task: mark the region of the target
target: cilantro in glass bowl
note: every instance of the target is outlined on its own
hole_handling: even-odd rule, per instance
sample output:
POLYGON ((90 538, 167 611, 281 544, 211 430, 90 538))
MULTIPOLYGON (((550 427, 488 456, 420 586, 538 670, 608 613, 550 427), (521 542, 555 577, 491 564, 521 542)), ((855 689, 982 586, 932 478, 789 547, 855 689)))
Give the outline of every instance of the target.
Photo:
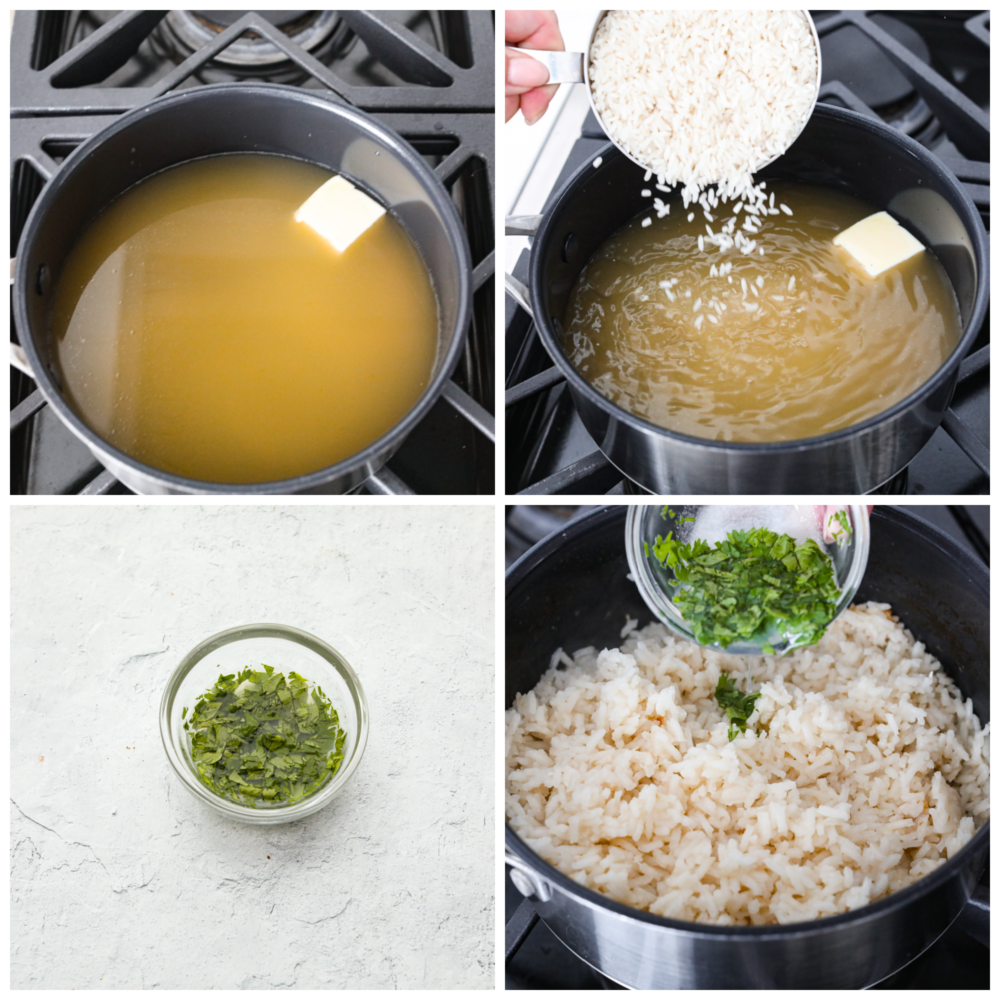
POLYGON ((864 573, 869 548, 869 523, 865 506, 826 507, 814 505, 658 505, 630 506, 626 523, 626 549, 632 575, 646 603, 667 626, 701 645, 739 655, 781 654, 819 641, 831 621, 851 604, 864 573))
POLYGON ((359 765, 368 737, 368 708, 361 682, 344 657, 322 640, 292 627, 274 624, 253 624, 226 630, 204 640, 181 661, 169 680, 161 702, 160 729, 168 760, 185 787, 204 803, 228 817, 259 825, 286 822, 307 816, 328 804, 341 790, 359 765))

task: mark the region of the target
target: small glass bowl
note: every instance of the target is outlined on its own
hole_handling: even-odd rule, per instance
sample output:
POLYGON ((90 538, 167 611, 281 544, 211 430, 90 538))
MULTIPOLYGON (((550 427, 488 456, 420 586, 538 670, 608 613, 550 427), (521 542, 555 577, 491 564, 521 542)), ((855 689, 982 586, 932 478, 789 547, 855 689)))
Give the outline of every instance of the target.
MULTIPOLYGON (((626 520, 626 552, 633 578, 646 604, 668 626, 693 642, 699 643, 672 600, 681 589, 671 569, 661 564, 653 554, 654 540, 672 530, 674 538, 687 542, 694 538, 685 518, 697 516, 703 505, 656 505, 630 505, 626 520)), ((834 542, 824 544, 825 551, 831 556, 841 593, 836 608, 836 617, 850 605, 863 577, 868 558, 870 533, 867 509, 864 505, 846 505, 853 531, 843 545, 834 542)), ((765 655, 757 643, 739 640, 724 648, 716 644, 701 644, 713 649, 737 655, 765 655)), ((808 643, 804 641, 787 641, 774 634, 772 644, 775 654, 781 655, 808 643)), ((762 513, 759 526, 771 526, 773 519, 763 512, 773 511, 774 505, 760 506, 762 513)), ((753 510, 751 505, 742 505, 742 511, 753 510)))
POLYGON ((295 628, 277 624, 252 624, 224 630, 204 640, 182 659, 166 685, 160 708, 160 733, 169 762, 185 787, 198 799, 224 816, 251 824, 271 824, 289 822, 313 814, 335 798, 359 766, 368 739, 369 711, 361 681, 343 656, 322 640, 295 628), (182 710, 192 708, 200 696, 214 685, 220 674, 234 674, 248 666, 258 671, 265 663, 282 672, 295 671, 312 684, 321 687, 337 712, 346 736, 343 761, 335 775, 315 793, 293 804, 262 805, 253 809, 220 796, 201 782, 191 758, 188 735, 183 728, 182 710))

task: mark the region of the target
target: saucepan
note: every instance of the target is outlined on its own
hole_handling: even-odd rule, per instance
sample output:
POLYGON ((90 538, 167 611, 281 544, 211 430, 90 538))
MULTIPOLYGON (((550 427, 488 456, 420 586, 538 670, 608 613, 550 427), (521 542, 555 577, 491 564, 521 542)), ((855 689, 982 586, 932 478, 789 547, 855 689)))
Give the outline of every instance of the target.
MULTIPOLYGON (((577 884, 537 856, 508 826, 505 836, 506 858, 518 888, 557 937, 586 962, 620 984, 636 988, 731 989, 757 988, 858 989, 878 982, 910 962, 933 943, 968 906, 988 915, 988 897, 969 903, 988 859, 989 823, 985 823, 966 846, 931 873, 901 891, 845 914, 797 924, 727 927, 672 920, 619 904, 577 884)), ((628 616, 645 625, 652 617, 630 576, 625 551, 625 506, 594 509, 535 546, 509 569, 506 580, 506 708, 517 693, 531 690, 548 667, 553 650, 621 645, 620 629, 628 616)), ((947 670, 984 725, 989 721, 989 573, 978 559, 935 528, 906 512, 879 505, 872 514, 870 555, 856 601, 884 601, 947 670)))
POLYGON ((412 146, 370 116, 315 92, 277 85, 240 82, 208 86, 174 93, 126 114, 75 150, 44 190, 32 209, 20 241, 14 278, 14 314, 27 365, 51 408, 117 478, 139 494, 237 494, 348 493, 383 466, 438 399, 462 352, 471 308, 471 261, 463 227, 447 191, 412 146), (234 152, 266 152, 306 160, 348 176, 384 204, 407 231, 427 266, 437 298, 439 314, 437 356, 427 387, 398 425, 356 455, 329 467, 285 481, 245 484, 210 483, 174 475, 138 462, 103 440, 81 420, 64 398, 48 316, 62 265, 83 229, 118 195, 150 175, 197 157, 234 152))
POLYGON ((937 255, 955 291, 962 325, 959 341, 947 360, 925 383, 887 410, 848 428, 805 439, 771 443, 744 443, 698 438, 664 429, 615 405, 581 376, 564 352, 562 321, 571 291, 588 260, 617 229, 647 207, 643 169, 610 144, 566 181, 543 216, 508 218, 507 232, 532 237, 528 287, 507 275, 507 291, 531 313, 543 345, 563 375, 582 422, 602 452, 626 476, 653 493, 716 494, 822 493, 861 494, 874 490, 900 472, 926 444, 944 417, 955 390, 960 364, 976 339, 989 305, 988 239, 977 209, 952 171, 916 141, 865 115, 820 103, 791 149, 755 175, 758 180, 791 180, 844 191, 895 217, 937 255))

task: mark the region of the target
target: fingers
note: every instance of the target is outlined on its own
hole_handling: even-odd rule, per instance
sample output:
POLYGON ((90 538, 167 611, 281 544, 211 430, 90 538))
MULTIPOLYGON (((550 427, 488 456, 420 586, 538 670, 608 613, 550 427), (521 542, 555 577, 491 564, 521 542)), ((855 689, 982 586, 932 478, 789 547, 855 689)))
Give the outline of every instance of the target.
POLYGON ((520 107, 525 120, 528 125, 534 124, 543 116, 558 88, 556 84, 532 89, 520 97, 520 107))
POLYGON ((547 83, 549 76, 547 68, 540 61, 528 56, 521 57, 506 55, 505 94, 506 96, 524 94, 547 83))
MULTIPOLYGON (((556 85, 546 85, 549 75, 547 70, 541 63, 527 55, 522 57, 507 53, 505 68, 505 121, 509 121, 519 108, 529 126, 538 121, 546 111, 557 89, 556 85)), ((558 20, 554 11, 509 11, 505 12, 505 39, 508 44, 521 45, 526 48, 550 51, 563 51, 565 47, 558 25, 558 20)))
POLYGON ((558 25, 558 21, 554 11, 514 11, 508 10, 505 14, 505 39, 508 43, 552 51, 563 51, 565 47, 558 25))

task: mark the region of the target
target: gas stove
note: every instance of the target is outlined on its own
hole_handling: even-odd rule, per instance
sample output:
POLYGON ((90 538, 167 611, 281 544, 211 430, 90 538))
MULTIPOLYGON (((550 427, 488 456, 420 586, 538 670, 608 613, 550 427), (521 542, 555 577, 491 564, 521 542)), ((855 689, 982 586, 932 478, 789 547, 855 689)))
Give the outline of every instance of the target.
MULTIPOLYGON (((508 866, 505 877, 506 989, 619 989, 624 988, 600 974, 566 947, 537 917, 531 905, 513 885, 508 866)), ((954 924, 930 949, 874 989, 985 989, 989 984, 988 917, 979 903, 989 895, 989 874, 988 867, 973 901, 954 924)), ((524 503, 509 507, 505 518, 507 567, 548 534, 559 530, 589 509, 584 506, 559 506, 524 503)), ((901 508, 933 524, 988 565, 990 560, 989 505, 951 506, 912 505, 901 508)))
MULTIPOLYGON (((822 48, 823 77, 819 100, 880 119, 929 148, 960 179, 989 231, 989 132, 983 121, 989 102, 989 12, 897 12, 869 15, 864 12, 816 12, 814 16, 822 48), (899 69, 887 52, 904 65, 899 69)), ((647 491, 627 479, 607 460, 580 420, 559 369, 552 364, 526 312, 508 294, 505 304, 507 494, 641 494, 647 491)), ((892 495, 989 494, 989 313, 978 337, 961 366, 956 394, 940 428, 909 466, 875 492, 892 495)), ((570 96, 522 190, 514 215, 543 214, 565 182, 585 163, 593 161, 608 141, 591 111, 578 126, 584 104, 570 96)), ((529 253, 523 251, 513 268, 513 276, 526 285, 529 253)))
MULTIPOLYGON (((273 82, 318 91, 371 114, 411 143, 427 161, 451 196, 464 223, 474 266, 473 314, 463 357, 440 399, 384 468, 359 488, 364 493, 474 494, 494 492, 494 88, 494 19, 491 11, 136 11, 18 11, 14 19, 11 49, 11 257, 31 208, 47 182, 78 145, 122 115, 169 92, 216 83, 273 82)), ((52 414, 30 376, 11 367, 11 494, 88 494, 129 493, 52 414)))

